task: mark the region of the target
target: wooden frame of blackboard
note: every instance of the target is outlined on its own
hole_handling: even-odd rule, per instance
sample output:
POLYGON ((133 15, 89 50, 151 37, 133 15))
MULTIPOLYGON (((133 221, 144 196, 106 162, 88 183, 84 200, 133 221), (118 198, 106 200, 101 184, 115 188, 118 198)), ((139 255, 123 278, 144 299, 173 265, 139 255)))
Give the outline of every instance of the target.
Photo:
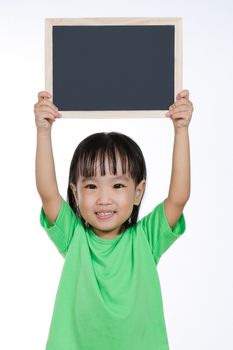
MULTIPOLYGON (((45 90, 50 92, 53 96, 53 26, 91 26, 95 25, 104 26, 115 26, 119 25, 124 26, 148 26, 174 26, 174 101, 176 95, 182 88, 182 18, 170 18, 138 17, 115 17, 111 18, 107 17, 99 18, 51 18, 45 19, 45 90)), ((165 117, 167 109, 161 110, 74 110, 61 110, 63 117, 72 118, 146 118, 165 117)))

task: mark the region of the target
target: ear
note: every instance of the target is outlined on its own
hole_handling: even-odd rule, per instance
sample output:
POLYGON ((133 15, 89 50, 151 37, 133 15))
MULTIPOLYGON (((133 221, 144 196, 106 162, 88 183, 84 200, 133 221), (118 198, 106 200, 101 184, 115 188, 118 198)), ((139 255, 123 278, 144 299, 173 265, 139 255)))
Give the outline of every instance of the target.
POLYGON ((145 190, 145 186, 146 182, 147 181, 143 180, 136 186, 135 194, 134 205, 138 206, 140 204, 143 194, 145 190))
POLYGON ((72 191, 77 205, 78 205, 78 195, 76 186, 72 183, 70 183, 70 187, 72 191))

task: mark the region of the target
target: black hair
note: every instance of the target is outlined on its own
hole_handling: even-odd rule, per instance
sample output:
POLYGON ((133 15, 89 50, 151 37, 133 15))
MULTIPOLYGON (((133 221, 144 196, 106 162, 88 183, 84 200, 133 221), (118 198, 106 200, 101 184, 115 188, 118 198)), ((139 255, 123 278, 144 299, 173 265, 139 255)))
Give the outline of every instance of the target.
MULTIPOLYGON (((79 212, 70 184, 72 183, 76 185, 79 176, 92 177, 96 175, 96 164, 98 160, 100 163, 100 170, 101 176, 105 176, 105 160, 107 159, 110 171, 113 175, 117 175, 117 155, 119 155, 123 174, 129 173, 133 180, 136 186, 143 180, 146 180, 146 170, 145 159, 139 146, 129 137, 123 134, 115 132, 102 132, 93 134, 84 139, 77 147, 73 155, 70 166, 67 194, 67 200, 75 214, 79 216, 84 221, 79 212)), ((131 215, 123 225, 125 229, 133 225, 137 222, 140 204, 138 206, 134 205, 131 215)))

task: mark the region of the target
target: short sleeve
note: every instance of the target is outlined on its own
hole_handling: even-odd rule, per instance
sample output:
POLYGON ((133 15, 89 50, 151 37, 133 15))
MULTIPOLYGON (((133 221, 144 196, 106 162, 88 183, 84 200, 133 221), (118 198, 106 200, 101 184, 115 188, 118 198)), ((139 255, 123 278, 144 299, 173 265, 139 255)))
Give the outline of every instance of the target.
POLYGON ((60 209, 57 217, 53 225, 50 224, 42 206, 40 216, 40 224, 46 231, 51 240, 53 241, 60 253, 65 256, 68 249, 73 236, 74 232, 79 220, 67 202, 62 198, 61 208, 60 209))
POLYGON ((154 210, 140 221, 140 223, 145 233, 152 251, 156 264, 157 264, 159 260, 162 255, 175 241, 178 238, 185 232, 186 226, 184 215, 183 212, 173 229, 170 226, 167 220, 164 208, 164 201, 156 206, 154 210))

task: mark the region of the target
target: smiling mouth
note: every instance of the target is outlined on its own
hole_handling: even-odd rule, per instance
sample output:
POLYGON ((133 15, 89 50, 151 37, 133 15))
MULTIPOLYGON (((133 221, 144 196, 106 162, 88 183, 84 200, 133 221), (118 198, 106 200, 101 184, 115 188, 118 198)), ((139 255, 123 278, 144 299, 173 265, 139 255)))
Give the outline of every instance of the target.
POLYGON ((97 211, 99 212, 95 212, 96 216, 100 219, 108 219, 112 217, 116 212, 117 211, 97 211))

